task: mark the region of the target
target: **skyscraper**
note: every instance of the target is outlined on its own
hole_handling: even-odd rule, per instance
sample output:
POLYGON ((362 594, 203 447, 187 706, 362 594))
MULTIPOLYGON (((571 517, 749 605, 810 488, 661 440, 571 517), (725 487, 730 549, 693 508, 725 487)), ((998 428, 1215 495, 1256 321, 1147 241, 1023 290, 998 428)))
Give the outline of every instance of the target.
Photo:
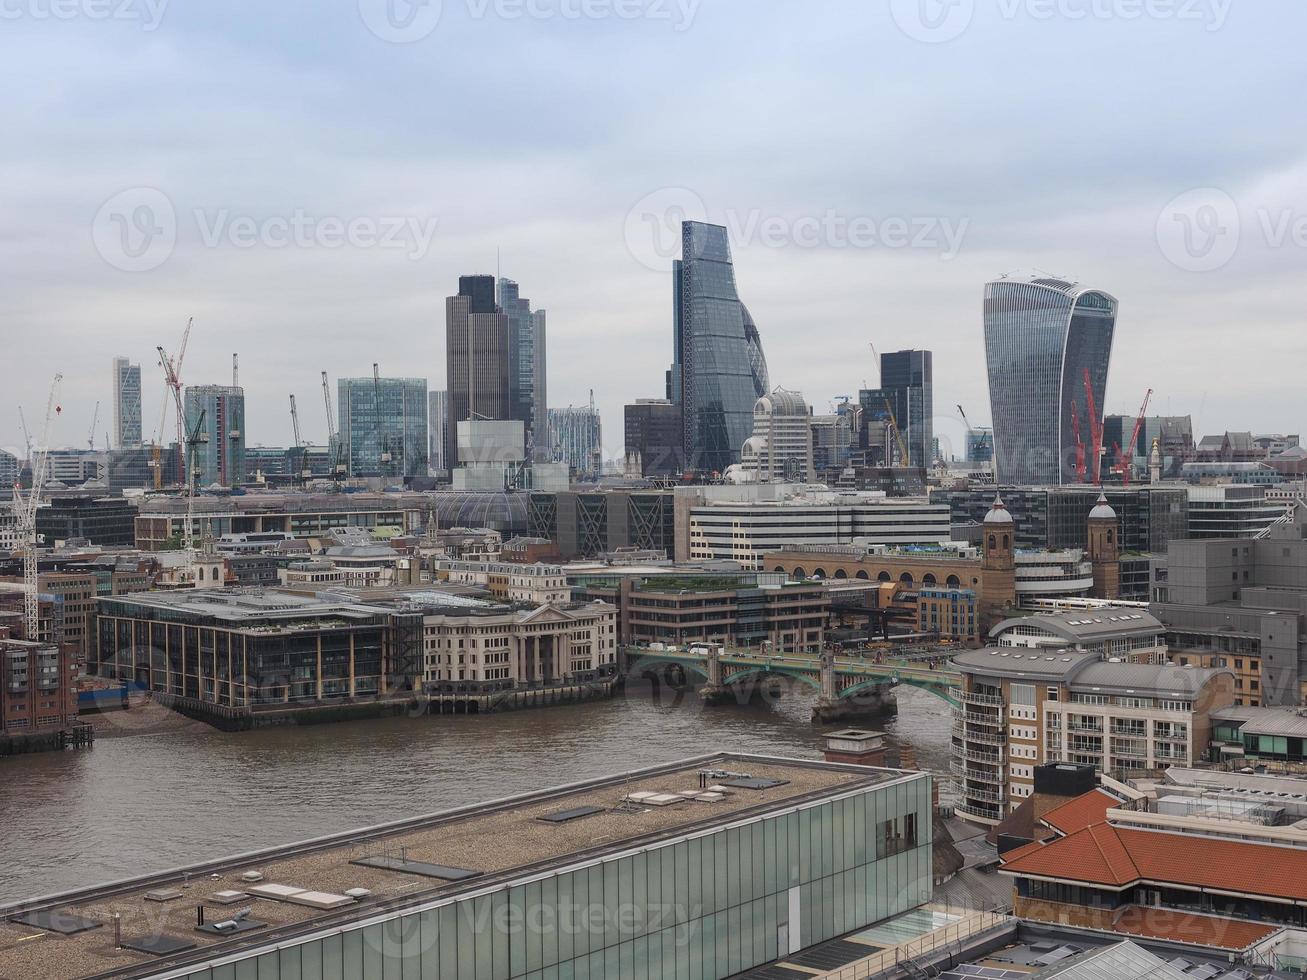
POLYGON ((933 352, 921 350, 904 350, 882 354, 880 358, 881 389, 889 401, 908 452, 909 459, 900 461, 900 465, 929 468, 933 463, 933 352))
POLYGON ((339 378, 337 404, 339 420, 339 432, 350 477, 370 476, 396 480, 408 477, 425 477, 428 472, 428 405, 426 380, 419 378, 366 378, 339 378))
POLYGON ((752 432, 754 403, 769 392, 766 364, 756 326, 737 292, 726 228, 688 220, 682 224, 682 258, 674 263, 674 362, 667 376, 668 398, 681 408, 686 465, 703 471, 721 471, 740 460, 741 448, 752 432))
POLYGON ((1040 276, 1015 276, 986 284, 984 303, 984 331, 992 416, 996 478, 1005 485, 1054 485, 1077 482, 1081 459, 1089 481, 1097 479, 1101 458, 1093 454, 1093 431, 1102 424, 1107 377, 1119 302, 1106 293, 1060 279, 1040 276), (1087 371, 1094 408, 1091 413, 1085 381, 1087 371))
POLYGON ((196 436, 199 440, 192 449, 188 447, 187 462, 188 474, 193 461, 193 481, 197 489, 215 484, 225 487, 238 487, 243 484, 245 472, 245 406, 243 389, 239 387, 212 385, 186 387, 184 402, 185 430, 188 441, 196 436))
POLYGON ((602 463, 601 432, 600 415, 590 406, 570 407, 563 409, 548 409, 548 416, 553 442, 556 462, 566 463, 572 476, 585 480, 597 479, 601 475, 602 463))
POLYGON ((683 432, 679 409, 666 399, 637 399, 635 403, 626 405, 624 411, 625 454, 629 465, 645 477, 677 477, 683 472, 683 432))
POLYGON ((448 423, 448 393, 444 391, 431 391, 429 395, 428 427, 429 431, 429 468, 436 473, 442 473, 451 470, 445 457, 448 423))
POLYGON ((522 420, 525 426, 527 459, 535 461, 546 461, 551 458, 547 417, 546 366, 546 312, 542 310, 531 311, 529 300, 520 297, 518 283, 501 277, 498 281, 499 307, 509 319, 512 397, 512 418, 522 420))
POLYGON ((446 323, 447 384, 449 413, 445 449, 445 463, 451 469, 458 465, 457 423, 471 419, 508 420, 513 418, 513 348, 509 317, 499 309, 495 301, 495 278, 487 275, 460 276, 458 295, 447 298, 446 323))
POLYGON ((113 433, 113 449, 131 449, 140 448, 142 444, 141 371, 139 364, 132 364, 126 357, 114 357, 113 362, 114 428, 113 433))

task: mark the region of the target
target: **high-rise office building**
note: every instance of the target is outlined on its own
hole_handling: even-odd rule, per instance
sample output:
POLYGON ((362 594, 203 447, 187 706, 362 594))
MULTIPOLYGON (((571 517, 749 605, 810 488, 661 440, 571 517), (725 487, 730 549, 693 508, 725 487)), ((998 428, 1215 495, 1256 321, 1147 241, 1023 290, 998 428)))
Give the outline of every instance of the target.
POLYGON ((625 451, 629 469, 643 477, 679 477, 685 468, 682 441, 683 434, 679 408, 667 399, 637 399, 635 403, 626 405, 624 411, 625 451))
POLYGON ((446 442, 448 434, 448 393, 444 391, 431 391, 429 395, 428 425, 429 429, 429 465, 432 472, 438 474, 447 472, 451 469, 446 458, 446 442))
POLYGON ((339 420, 339 431, 349 475, 353 477, 378 477, 397 480, 407 477, 425 477, 428 473, 428 401, 426 380, 419 378, 366 378, 339 378, 337 404, 339 420))
POLYGON ((193 483, 198 488, 216 484, 225 487, 238 487, 243 484, 245 475, 245 406, 243 389, 239 387, 215 385, 186 387, 184 403, 185 429, 188 442, 197 439, 193 447, 188 447, 187 472, 193 464, 193 483))
POLYGON ((685 458, 690 467, 705 471, 722 471, 740 460, 741 449, 752 431, 754 403, 769 392, 767 368, 756 326, 737 292, 726 227, 688 221, 682 223, 682 258, 674 263, 674 362, 667 376, 668 398, 681 409, 685 458))
POLYGON ((114 357, 113 362, 114 427, 113 434, 113 449, 131 449, 140 448, 142 444, 141 371, 139 364, 132 364, 126 357, 114 357))
POLYGON ((995 463, 998 481, 1006 484, 1047 485, 1080 482, 1081 467, 1091 483, 1098 475, 1101 458, 1093 452, 1093 430, 1102 423, 1108 371, 1119 302, 1107 293, 1056 278, 1025 275, 987 283, 984 300, 984 332, 993 423, 995 463), (1093 412, 1086 390, 1086 372, 1093 397, 1093 412))
POLYGON ((458 295, 447 298, 446 319, 447 390, 449 411, 445 450, 445 463, 451 469, 458 466, 457 423, 471 419, 492 420, 513 420, 513 344, 509 317, 499 309, 495 297, 495 277, 487 275, 460 276, 458 295))
POLYGON ((597 479, 601 474, 602 460, 600 415, 590 406, 570 407, 563 409, 548 409, 548 416, 555 461, 567 464, 570 473, 573 477, 584 480, 597 479))
POLYGON ((524 421, 527 458, 534 461, 548 461, 551 457, 547 419, 546 360, 546 311, 531 310, 529 300, 520 297, 518 283, 502 277, 498 281, 499 307, 509 319, 510 340, 511 418, 524 421))
POLYGON ((929 468, 933 463, 933 377, 932 352, 921 350, 904 350, 882 354, 880 358, 881 389, 891 406, 908 454, 908 459, 899 461, 899 465, 929 468))
POLYGON ((18 458, 13 454, 0 449, 0 490, 7 490, 18 484, 20 467, 18 458))
POLYGON ((757 400, 754 410, 753 434, 745 443, 742 453, 742 466, 758 482, 811 482, 815 479, 813 455, 813 436, 810 409, 802 394, 778 388, 772 393, 757 400))

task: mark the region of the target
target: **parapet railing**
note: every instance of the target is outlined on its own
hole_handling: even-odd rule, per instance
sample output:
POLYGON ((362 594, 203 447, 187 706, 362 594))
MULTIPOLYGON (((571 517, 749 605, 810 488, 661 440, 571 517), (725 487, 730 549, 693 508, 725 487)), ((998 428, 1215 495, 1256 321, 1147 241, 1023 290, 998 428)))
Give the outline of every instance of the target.
POLYGON ((823 980, 875 980, 901 972, 905 968, 920 967, 918 961, 949 951, 960 955, 965 945, 987 934, 1000 932, 1013 927, 1017 920, 1007 915, 985 912, 969 912, 966 917, 918 938, 881 951, 835 971, 820 975, 823 980))

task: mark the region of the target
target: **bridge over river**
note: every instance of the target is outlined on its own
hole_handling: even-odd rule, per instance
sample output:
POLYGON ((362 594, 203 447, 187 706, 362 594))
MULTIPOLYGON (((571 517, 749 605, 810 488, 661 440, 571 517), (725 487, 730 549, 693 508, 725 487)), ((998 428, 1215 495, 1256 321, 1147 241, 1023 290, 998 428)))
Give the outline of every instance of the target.
POLYGON ((906 660, 878 660, 856 656, 840 656, 829 650, 820 653, 762 652, 697 645, 673 650, 633 646, 622 648, 624 672, 631 676, 647 675, 660 679, 676 679, 679 671, 686 678, 693 674, 703 680, 699 695, 711 703, 734 697, 733 690, 777 676, 812 687, 819 695, 813 714, 815 721, 828 721, 884 709, 895 687, 905 684, 926 690, 953 706, 958 706, 962 676, 952 668, 936 669, 906 660))

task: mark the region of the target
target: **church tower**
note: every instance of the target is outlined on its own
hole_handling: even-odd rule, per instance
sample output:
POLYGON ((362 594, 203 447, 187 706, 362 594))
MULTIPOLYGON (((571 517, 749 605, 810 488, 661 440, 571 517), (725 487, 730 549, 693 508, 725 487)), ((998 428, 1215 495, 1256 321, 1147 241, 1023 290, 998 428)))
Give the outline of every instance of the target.
POLYGON ((996 495, 995 500, 982 525, 982 553, 979 615, 984 632, 1004 617, 1007 611, 1016 605, 1015 560, 1015 524, 1000 496, 996 495))
POLYGON ((1105 495, 1100 493, 1096 506, 1091 510, 1088 519, 1088 551, 1093 571, 1093 597, 1112 600, 1120 598, 1119 531, 1119 522, 1113 508, 1109 505, 1105 495))

